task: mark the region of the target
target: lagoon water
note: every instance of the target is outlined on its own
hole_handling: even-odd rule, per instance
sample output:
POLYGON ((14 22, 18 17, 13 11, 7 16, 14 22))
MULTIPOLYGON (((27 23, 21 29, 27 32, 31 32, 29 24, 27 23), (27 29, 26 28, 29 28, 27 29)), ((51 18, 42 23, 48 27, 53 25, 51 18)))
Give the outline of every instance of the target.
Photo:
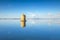
POLYGON ((0 20, 0 40, 60 40, 60 25, 58 24, 50 24, 52 25, 44 24, 39 23, 41 24, 36 23, 38 24, 34 24, 26 23, 27 24, 25 28, 22 28, 20 25, 20 21, 18 20, 8 20, 10 21, 7 20, 3 21, 5 20, 0 20))

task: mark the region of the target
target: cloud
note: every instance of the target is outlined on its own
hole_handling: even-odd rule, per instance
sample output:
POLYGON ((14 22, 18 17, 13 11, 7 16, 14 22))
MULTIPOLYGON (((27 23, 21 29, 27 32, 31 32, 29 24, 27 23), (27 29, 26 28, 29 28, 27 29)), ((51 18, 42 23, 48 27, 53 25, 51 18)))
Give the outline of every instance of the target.
POLYGON ((29 18, 29 19, 27 19, 27 22, 31 23, 31 24, 40 24, 41 23, 41 24, 46 24, 47 23, 49 25, 55 23, 55 24, 60 24, 60 14, 52 14, 52 13, 49 13, 44 15, 44 14, 37 14, 37 13, 32 13, 32 12, 26 15, 28 15, 27 18, 29 18), (32 18, 38 18, 38 20, 32 18), (40 18, 43 18, 43 19, 40 19, 40 18), (32 14, 31 13, 32 13, 32 14))
MULTIPOLYGON (((25 14, 27 18, 27 23, 36 24, 41 24, 39 23, 44 24, 48 23, 47 24, 57 23, 55 24, 60 24, 60 13, 54 14, 50 13, 46 14, 39 13, 27 12, 27 15, 25 12, 25 14), (55 19, 53 18, 59 18, 57 19, 53 20, 55 19), (28 18, 29 18, 29 19, 28 20, 28 18), (34 18, 36 19, 33 19, 34 18), (41 20, 41 18, 42 18, 42 19, 41 20), (37 21, 37 19, 38 19, 38 20, 37 21)), ((22 14, 0 14, 0 18, 20 18, 20 15, 22 14)))

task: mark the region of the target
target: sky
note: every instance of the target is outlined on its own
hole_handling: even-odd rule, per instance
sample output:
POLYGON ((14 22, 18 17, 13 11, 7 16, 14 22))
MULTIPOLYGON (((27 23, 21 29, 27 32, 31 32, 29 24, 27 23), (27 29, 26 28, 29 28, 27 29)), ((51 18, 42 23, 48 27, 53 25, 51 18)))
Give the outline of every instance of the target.
POLYGON ((21 14, 24 13, 27 15, 35 14, 39 14, 37 15, 41 14, 45 15, 49 13, 54 14, 60 14, 60 1, 58 0, 0 0, 0 17, 20 17, 21 14))
MULTIPOLYGON (((27 18, 60 18, 60 1, 59 0, 0 0, 0 18, 20 18, 21 14, 24 13, 27 16, 27 18)), ((27 20, 27 21, 29 23, 29 22, 32 22, 32 23, 39 23, 38 19, 37 21, 36 20, 34 21, 34 20, 27 20), (38 22, 37 22, 38 21, 38 22)), ((57 22, 57 23, 60 23, 60 21, 57 21, 60 20, 60 19, 59 19, 55 21, 54 20, 50 20, 51 22, 57 22)), ((42 20, 42 21, 40 21, 42 23, 44 22, 45 23, 49 22, 47 20, 42 20)), ((5 22, 3 21, 3 22, 5 22)))

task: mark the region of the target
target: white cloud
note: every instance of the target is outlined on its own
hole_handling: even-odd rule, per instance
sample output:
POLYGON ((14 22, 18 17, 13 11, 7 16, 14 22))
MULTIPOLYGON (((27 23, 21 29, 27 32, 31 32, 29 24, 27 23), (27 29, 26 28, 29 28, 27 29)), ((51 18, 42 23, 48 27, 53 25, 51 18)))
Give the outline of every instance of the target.
POLYGON ((56 20, 51 19, 41 20, 36 20, 30 19, 33 18, 60 18, 60 14, 54 14, 50 13, 43 15, 45 14, 39 14, 35 13, 37 14, 31 13, 33 14, 29 13, 31 14, 26 14, 28 15, 27 18, 30 18, 27 22, 29 22, 33 24, 41 24, 39 23, 43 24, 41 23, 45 24, 43 23, 47 24, 46 23, 49 25, 53 23, 60 24, 60 19, 56 20), (58 22, 58 20, 59 20, 59 21, 58 22))
MULTIPOLYGON (((28 16, 26 17, 31 19, 28 19, 27 20, 28 23, 37 24, 41 24, 39 23, 43 24, 46 23, 50 24, 55 23, 60 24, 60 19, 58 20, 54 20, 50 19, 46 20, 42 20, 38 19, 40 20, 34 20, 30 18, 60 18, 60 13, 58 14, 54 14, 50 13, 46 14, 40 14, 29 12, 27 12, 26 16, 28 16)), ((20 14, 0 14, 0 18, 20 18, 20 14)))

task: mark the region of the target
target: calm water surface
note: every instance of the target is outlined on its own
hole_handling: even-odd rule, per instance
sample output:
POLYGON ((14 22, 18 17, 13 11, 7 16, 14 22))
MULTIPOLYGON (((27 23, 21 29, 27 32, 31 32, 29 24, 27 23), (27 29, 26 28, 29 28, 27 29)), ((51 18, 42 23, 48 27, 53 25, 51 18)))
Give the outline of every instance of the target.
POLYGON ((20 21, 18 20, 19 21, 16 20, 14 21, 0 21, 0 40, 60 40, 60 25, 58 24, 50 24, 52 25, 44 24, 35 24, 25 23, 27 24, 25 28, 22 28, 20 25, 20 21))

